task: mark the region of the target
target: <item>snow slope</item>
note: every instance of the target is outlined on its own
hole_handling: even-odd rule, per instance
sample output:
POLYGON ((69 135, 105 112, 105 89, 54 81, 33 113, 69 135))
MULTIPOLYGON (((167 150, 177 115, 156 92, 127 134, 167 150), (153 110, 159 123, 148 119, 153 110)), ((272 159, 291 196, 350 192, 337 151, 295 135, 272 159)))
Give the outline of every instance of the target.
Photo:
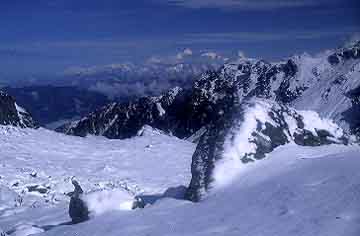
POLYGON ((165 135, 148 127, 137 137, 125 140, 111 140, 101 137, 82 138, 69 136, 42 129, 37 130, 0 126, 1 159, 0 170, 0 227, 9 234, 22 236, 42 232, 46 235, 100 235, 114 236, 171 235, 252 235, 309 235, 358 236, 360 231, 360 174, 358 170, 360 163, 360 147, 337 145, 314 147, 301 147, 294 144, 289 144, 276 149, 266 159, 245 165, 233 183, 208 194, 202 202, 196 204, 186 201, 160 197, 160 193, 170 187, 175 187, 181 184, 186 185, 190 179, 190 163, 195 144, 165 135), (74 175, 80 181, 95 212, 87 222, 70 226, 67 211, 69 199, 63 193, 73 190, 68 178, 74 175), (143 194, 157 199, 153 205, 131 211, 123 200, 131 198, 135 194, 143 194), (48 191, 44 194, 28 191, 27 186, 44 186, 48 191))
MULTIPOLYGON (((22 214, 29 215, 31 219, 36 219, 36 212, 40 209, 46 209, 50 211, 58 207, 63 208, 61 212, 67 220, 67 206, 70 199, 66 194, 74 189, 69 180, 72 176, 76 177, 87 194, 90 206, 96 213, 102 213, 106 210, 128 208, 132 206, 125 206, 118 202, 119 206, 112 205, 111 201, 122 199, 130 200, 137 194, 161 194, 170 187, 175 187, 181 185, 187 185, 191 177, 190 168, 191 158, 195 144, 165 135, 147 126, 141 136, 125 140, 109 140, 103 137, 89 137, 85 138, 73 137, 43 129, 24 129, 8 126, 0 126, 0 226, 8 230, 16 223, 20 221, 22 214), (3 223, 9 221, 13 223, 3 223)), ((38 213, 43 216, 47 214, 38 213)))
MULTIPOLYGON (((315 111, 319 113, 321 117, 324 117, 332 119, 337 123, 341 125, 345 130, 349 130, 349 124, 344 119, 344 112, 353 106, 350 98, 345 95, 352 90, 360 86, 360 80, 358 79, 360 76, 360 64, 359 60, 350 60, 339 65, 328 68, 321 73, 311 87, 308 88, 303 94, 303 96, 299 97, 293 104, 296 109, 306 109, 315 111)), ((319 70, 316 66, 315 68, 319 70)))
MULTIPOLYGON (((360 148, 356 146, 344 146, 336 145, 316 147, 302 147, 290 144, 276 149, 268 159, 248 165, 232 186, 226 187, 207 197, 204 201, 196 204, 189 202, 170 199, 163 199, 148 208, 131 211, 125 211, 109 212, 78 225, 62 225, 51 227, 46 227, 47 231, 42 235, 76 235, 80 236, 97 235, 115 236, 120 235, 135 236, 156 235, 176 236, 183 235, 224 235, 228 236, 249 235, 305 236, 310 235, 345 236, 357 236, 360 232, 360 174, 358 170, 360 163, 360 148)), ((64 209, 45 211, 46 215, 35 221, 39 224, 53 224, 57 219, 60 223, 63 217, 59 211, 64 209)))

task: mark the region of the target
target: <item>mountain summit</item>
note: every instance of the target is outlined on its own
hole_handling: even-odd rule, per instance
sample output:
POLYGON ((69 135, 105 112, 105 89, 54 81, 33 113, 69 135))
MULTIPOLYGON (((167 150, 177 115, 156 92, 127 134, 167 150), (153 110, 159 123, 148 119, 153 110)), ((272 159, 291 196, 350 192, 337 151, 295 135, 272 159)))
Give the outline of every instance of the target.
POLYGON ((14 98, 5 93, 0 91, 0 125, 10 125, 17 126, 23 128, 33 128, 37 127, 37 125, 34 121, 29 113, 24 109, 17 104, 14 98))

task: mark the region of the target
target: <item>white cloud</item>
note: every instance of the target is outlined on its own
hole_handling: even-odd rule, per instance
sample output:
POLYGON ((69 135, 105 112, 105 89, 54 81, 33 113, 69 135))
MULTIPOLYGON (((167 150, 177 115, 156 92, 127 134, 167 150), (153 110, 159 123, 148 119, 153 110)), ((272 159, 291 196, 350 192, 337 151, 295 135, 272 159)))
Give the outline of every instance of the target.
POLYGON ((197 43, 228 43, 255 42, 277 41, 290 40, 308 40, 317 39, 336 36, 342 36, 355 33, 359 31, 360 27, 343 27, 345 28, 322 30, 294 31, 285 31, 278 32, 274 31, 270 32, 229 32, 207 33, 189 34, 185 35, 185 38, 179 43, 187 44, 191 45, 197 43))
POLYGON ((349 38, 345 43, 345 46, 351 46, 358 42, 360 42, 360 32, 355 32, 357 33, 352 34, 349 38))
POLYGON ((204 57, 208 57, 214 60, 217 59, 221 59, 221 56, 214 52, 205 52, 207 53, 202 53, 201 56, 204 57))
POLYGON ((193 53, 191 49, 188 48, 184 50, 183 54, 186 55, 190 56, 194 54, 193 53))
POLYGON ((242 51, 238 51, 238 57, 243 58, 245 58, 246 57, 244 52, 242 51))
POLYGON ((154 64, 158 64, 163 62, 161 58, 154 56, 150 57, 147 61, 147 63, 154 64))
POLYGON ((178 60, 181 60, 188 56, 192 56, 193 55, 193 51, 189 48, 186 48, 184 51, 177 54, 176 57, 178 60))

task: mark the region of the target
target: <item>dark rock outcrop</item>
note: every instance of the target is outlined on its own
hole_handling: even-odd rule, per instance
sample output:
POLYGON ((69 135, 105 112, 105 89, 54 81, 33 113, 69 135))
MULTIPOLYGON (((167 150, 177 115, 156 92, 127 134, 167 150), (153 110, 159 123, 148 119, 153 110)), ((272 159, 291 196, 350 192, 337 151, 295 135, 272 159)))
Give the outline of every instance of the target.
POLYGON ((90 114, 81 120, 58 128, 57 131, 72 135, 85 136, 89 134, 96 135, 102 135, 109 138, 118 138, 122 139, 131 137, 137 135, 138 131, 145 125, 149 125, 154 128, 163 130, 163 131, 174 134, 180 137, 184 137, 187 133, 183 128, 182 117, 186 117, 185 108, 186 101, 188 98, 188 91, 178 88, 176 88, 163 95, 158 97, 145 97, 132 102, 124 103, 113 103, 98 110, 90 114))
POLYGON ((341 48, 337 50, 332 54, 328 56, 328 60, 330 64, 334 65, 338 65, 340 62, 345 61, 351 59, 360 59, 360 41, 356 42, 355 42, 349 47, 347 47, 341 48))
POLYGON ((0 228, 0 236, 7 236, 8 234, 0 228))
POLYGON ((41 194, 46 194, 49 190, 49 189, 43 186, 37 185, 30 185, 32 186, 27 186, 28 191, 31 192, 37 192, 41 194))
POLYGON ((31 115, 22 108, 16 104, 16 102, 14 98, 5 93, 0 91, 0 125, 10 125, 19 127, 24 128, 35 128, 38 126, 37 125, 32 118, 31 115))
POLYGON ((360 139, 360 86, 356 88, 347 93, 347 96, 351 99, 352 105, 348 110, 343 113, 344 120, 350 125, 350 129, 351 133, 355 135, 360 139))
POLYGON ((71 184, 73 184, 75 189, 74 190, 70 195, 71 197, 69 207, 69 215, 71 218, 73 223, 75 224, 83 222, 88 220, 89 218, 89 211, 86 202, 82 199, 83 191, 81 187, 77 181, 73 179, 71 184))

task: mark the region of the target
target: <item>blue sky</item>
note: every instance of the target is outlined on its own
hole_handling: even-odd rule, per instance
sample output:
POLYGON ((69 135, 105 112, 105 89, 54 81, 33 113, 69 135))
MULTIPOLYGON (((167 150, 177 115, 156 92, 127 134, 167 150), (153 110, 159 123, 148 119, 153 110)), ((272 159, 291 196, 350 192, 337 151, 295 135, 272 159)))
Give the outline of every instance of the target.
POLYGON ((153 56, 160 58, 175 55, 186 48, 190 48, 194 51, 213 51, 225 55, 233 55, 242 50, 247 56, 276 60, 296 53, 307 52, 314 53, 341 45, 344 41, 360 32, 360 4, 358 0, 130 0, 22 0, 0 0, 0 57, 1 67, 0 76, 8 78, 28 77, 39 75, 50 75, 59 73, 70 67, 102 65, 126 62, 142 62, 153 56))

